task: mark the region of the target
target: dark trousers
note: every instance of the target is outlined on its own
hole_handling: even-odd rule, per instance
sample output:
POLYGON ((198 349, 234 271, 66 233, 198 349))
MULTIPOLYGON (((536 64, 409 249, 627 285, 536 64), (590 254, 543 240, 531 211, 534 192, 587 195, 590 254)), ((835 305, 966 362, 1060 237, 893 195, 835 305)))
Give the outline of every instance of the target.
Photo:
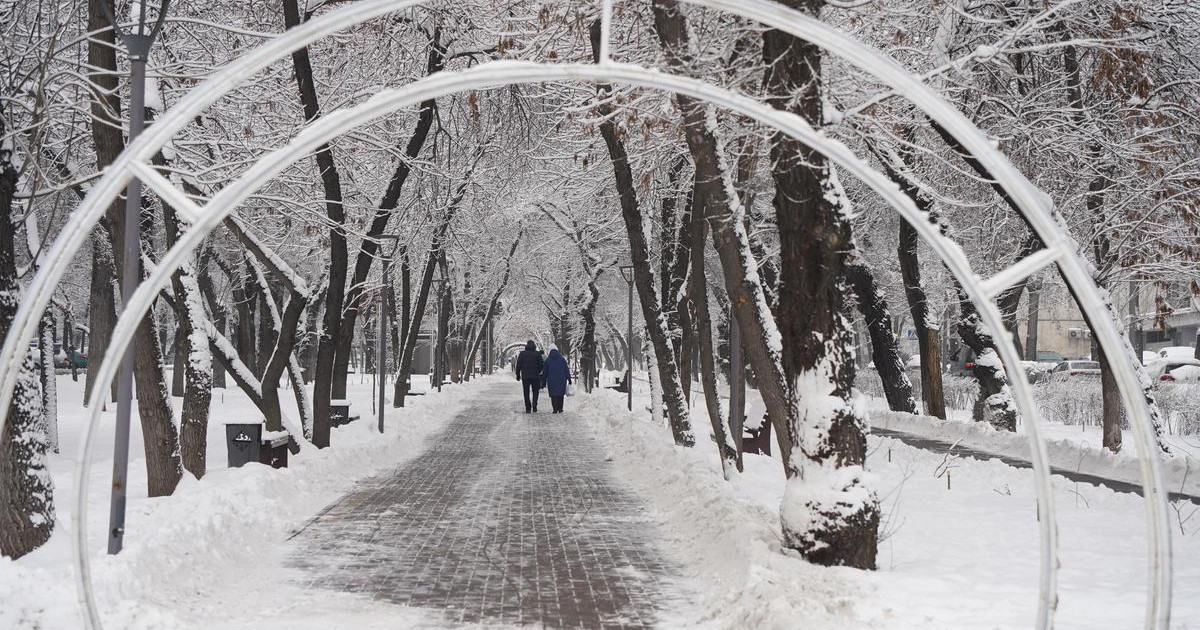
POLYGON ((540 378, 526 378, 522 380, 523 394, 526 412, 536 411, 540 387, 540 378))
POLYGON ((554 412, 562 412, 563 410, 564 396, 558 396, 550 395, 550 399, 552 403, 552 408, 554 412))

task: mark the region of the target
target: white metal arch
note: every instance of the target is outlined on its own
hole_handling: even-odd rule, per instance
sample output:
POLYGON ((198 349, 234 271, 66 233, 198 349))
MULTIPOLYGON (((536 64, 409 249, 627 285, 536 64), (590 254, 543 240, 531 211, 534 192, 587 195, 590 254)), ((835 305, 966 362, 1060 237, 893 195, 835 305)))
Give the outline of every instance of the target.
MULTIPOLYGON (((1006 286, 1046 265, 1057 263, 1080 297, 1082 307, 1095 324, 1101 345, 1114 356, 1122 356, 1127 348, 1104 297, 1092 281, 1089 265, 1076 254, 1077 245, 1063 231, 1048 198, 1031 185, 959 112, 889 59, 814 19, 764 0, 684 0, 752 18, 813 42, 867 70, 917 104, 986 165, 1016 201, 1048 247, 985 281, 974 274, 958 246, 940 235, 904 194, 841 144, 817 134, 802 119, 700 81, 602 60, 601 65, 552 65, 518 62, 491 62, 463 72, 439 74, 377 96, 352 109, 331 113, 307 128, 288 145, 267 155, 201 209, 146 164, 155 152, 198 113, 266 65, 327 34, 390 12, 421 4, 427 0, 367 0, 330 13, 291 30, 235 62, 191 92, 117 158, 78 209, 49 252, 24 301, 0 357, 0 414, 6 413, 17 371, 10 368, 33 333, 38 318, 70 259, 106 207, 134 173, 194 223, 128 303, 111 338, 115 350, 101 366, 99 379, 111 380, 121 350, 129 343, 136 324, 175 268, 182 263, 202 238, 261 184, 319 144, 367 120, 429 98, 464 90, 558 80, 624 83, 686 94, 744 114, 800 139, 867 183, 913 224, 954 273, 999 341, 1000 356, 1012 374, 1015 398, 1027 420, 1042 514, 1040 595, 1036 625, 1045 628, 1051 623, 1055 601, 1056 535, 1045 445, 1039 433, 1037 416, 1016 350, 1004 329, 992 298, 1006 286)), ((1151 580, 1145 626, 1166 628, 1170 611, 1170 544, 1166 496, 1156 455, 1153 425, 1133 367, 1114 361, 1140 453, 1149 524, 1151 580)), ((90 587, 90 567, 85 548, 86 488, 82 483, 75 512, 81 591, 90 624, 100 627, 90 587)), ((86 475, 101 394, 95 393, 79 474, 86 475)))

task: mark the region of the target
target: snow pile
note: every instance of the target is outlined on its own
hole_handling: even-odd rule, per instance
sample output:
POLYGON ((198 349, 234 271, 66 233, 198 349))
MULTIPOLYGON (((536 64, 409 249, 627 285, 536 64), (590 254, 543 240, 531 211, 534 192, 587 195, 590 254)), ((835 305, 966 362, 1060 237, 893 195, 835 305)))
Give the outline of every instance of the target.
MULTIPOLYGON (((781 544, 779 509, 786 489, 781 462, 776 458, 746 455, 746 472, 725 483, 713 443, 702 438, 694 449, 674 447, 667 427, 647 422, 645 412, 625 412, 622 396, 603 390, 596 395, 576 397, 578 412, 610 452, 619 478, 626 480, 644 497, 657 517, 665 551, 676 560, 698 605, 682 611, 668 609, 665 628, 751 628, 820 630, 870 628, 985 630, 1031 627, 1037 602, 1038 522, 1031 470, 1013 468, 996 460, 977 461, 916 449, 893 439, 868 436, 868 479, 880 499, 882 514, 877 572, 809 565, 781 544)), ((1146 544, 1143 500, 1138 496, 1055 478, 1053 483, 1060 536, 1060 586, 1055 628, 1140 628, 1146 597, 1146 544)), ((1176 523, 1173 628, 1189 628, 1200 612, 1200 530, 1188 519, 1192 508, 1183 504, 1176 523)))
MULTIPOLYGON (((289 581, 289 570, 280 568, 280 545, 309 518, 351 488, 355 481, 399 464, 425 450, 425 438, 438 430, 470 401, 465 395, 486 378, 467 385, 448 387, 445 392, 413 398, 405 409, 388 409, 385 435, 378 434, 371 410, 369 382, 351 386, 352 397, 365 419, 332 430, 332 449, 306 448, 290 458, 289 468, 276 470, 255 463, 234 469, 225 468, 224 424, 218 418, 254 412, 253 405, 238 392, 228 391, 226 405, 216 395, 209 435, 209 470, 200 482, 187 474, 172 497, 145 499, 144 463, 131 452, 131 486, 125 549, 117 556, 104 553, 112 443, 98 445, 107 455, 92 470, 89 519, 94 582, 105 627, 119 629, 197 627, 269 627, 273 616, 286 611, 280 627, 333 627, 365 615, 364 622, 342 627, 379 627, 368 602, 345 603, 350 596, 324 592, 318 597, 289 581)), ((59 526, 47 545, 16 562, 0 557, 0 628, 49 630, 82 628, 70 550, 71 522, 60 512, 59 526)), ((63 455, 51 459, 60 511, 73 504, 75 490, 71 481, 84 413, 77 404, 61 406, 75 411, 61 420, 65 438, 63 455)), ((135 433, 131 444, 140 446, 141 438, 135 433)), ((393 609, 388 618, 406 615, 393 609)), ((65 380, 63 389, 78 385, 65 380)))
MULTIPOLYGON (((1015 433, 996 430, 988 424, 954 419, 948 420, 877 409, 872 411, 871 422, 873 426, 939 440, 999 455, 1030 459, 1029 439, 1023 432, 1015 433)), ((1048 437, 1047 443, 1051 466, 1141 485, 1141 480, 1136 447, 1127 439, 1121 452, 1115 453, 1081 441, 1075 437, 1048 437)), ((1200 495, 1200 459, 1191 454, 1182 453, 1163 461, 1164 480, 1169 491, 1200 495)))
POLYGON ((626 412, 621 395, 602 389, 597 394, 576 398, 580 406, 577 413, 592 427, 614 461, 618 478, 629 481, 657 512, 667 553, 681 561, 687 587, 697 590, 702 607, 686 611, 668 611, 667 627, 695 627, 793 629, 873 628, 881 626, 891 613, 872 603, 866 573, 850 569, 820 567, 809 564, 782 546, 779 509, 785 486, 781 461, 764 456, 746 455, 745 472, 726 483, 712 440, 700 439, 695 448, 674 447, 666 427, 647 422, 644 415, 626 412))

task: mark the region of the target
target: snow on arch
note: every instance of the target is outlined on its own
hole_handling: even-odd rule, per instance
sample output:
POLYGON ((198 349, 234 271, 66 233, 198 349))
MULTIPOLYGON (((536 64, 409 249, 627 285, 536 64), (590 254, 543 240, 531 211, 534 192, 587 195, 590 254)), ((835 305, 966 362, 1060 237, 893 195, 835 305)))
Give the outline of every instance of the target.
MULTIPOLYGON (((427 98, 463 90, 556 80, 622 83, 683 93, 742 113, 802 140, 868 184, 918 229, 960 281, 1000 343, 1000 353, 1006 365, 1017 367, 1019 358, 991 300, 993 286, 974 275, 957 245, 937 233, 906 196, 843 145, 818 135, 799 118, 700 81, 624 64, 560 65, 499 61, 480 65, 467 71, 442 73, 379 95, 351 109, 332 112, 304 130, 286 146, 267 155, 206 204, 207 210, 193 207, 197 221, 140 287, 119 320, 111 342, 120 350, 128 344, 137 321, 174 270, 207 233, 243 199, 291 162, 284 153, 310 148, 369 119, 427 98)), ((331 12, 290 30, 237 60, 192 91, 119 156, 81 204, 51 248, 16 318, 16 334, 9 334, 0 357, 0 402, 10 399, 16 375, 13 362, 36 329, 37 320, 74 252, 83 244, 102 212, 134 173, 153 176, 143 164, 196 114, 267 65, 326 35, 385 14, 424 4, 428 0, 366 0, 331 12)), ((1058 222, 1048 198, 1035 188, 955 109, 892 60, 816 20, 766 0, 682 0, 756 20, 812 42, 866 70, 914 102, 945 127, 986 166, 1013 197, 1053 254, 1042 263, 1057 262, 1081 298, 1082 306, 1095 323, 1100 344, 1116 356, 1123 344, 1113 318, 1077 249, 1058 222)), ((1132 367, 1116 361, 1118 381, 1135 429, 1146 493, 1150 538, 1151 594, 1147 603, 1146 627, 1167 627, 1170 608, 1170 543, 1165 494, 1153 448, 1153 428, 1132 367)), ((1045 446, 1037 429, 1037 417, 1022 370, 1011 369, 1017 403, 1027 417, 1040 505, 1044 508, 1041 529, 1041 577, 1037 627, 1047 627, 1051 623, 1055 599, 1056 537, 1045 446)), ((81 538, 75 542, 82 598, 90 625, 100 627, 91 590, 89 561, 81 538)), ((85 474, 99 405, 93 403, 79 474, 85 474)), ((74 516, 77 532, 84 532, 86 493, 80 492, 74 516)), ((109 353, 98 378, 110 380, 116 370, 116 353, 109 353)), ((0 403, 0 422, 9 407, 0 403)))

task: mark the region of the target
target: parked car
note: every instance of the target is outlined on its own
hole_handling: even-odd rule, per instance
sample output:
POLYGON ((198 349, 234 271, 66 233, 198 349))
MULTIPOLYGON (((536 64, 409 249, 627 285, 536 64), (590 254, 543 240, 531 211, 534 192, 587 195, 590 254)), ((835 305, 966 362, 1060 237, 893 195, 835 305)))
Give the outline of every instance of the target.
POLYGON ((73 367, 80 369, 88 368, 88 355, 85 353, 81 353, 75 350, 70 350, 64 353, 60 353, 56 358, 56 363, 58 367, 68 368, 73 367))
POLYGON ((1167 381, 1195 383, 1200 382, 1200 365, 1184 365, 1171 370, 1164 375, 1163 380, 1167 381))
POLYGON ((1140 354, 1142 354, 1142 358, 1141 358, 1143 366, 1147 366, 1154 361, 1161 358, 1158 353, 1150 351, 1144 351, 1140 354))
POLYGON ((1066 360, 1066 357, 1057 352, 1051 351, 1038 351, 1036 357, 1037 362, 1058 364, 1066 360))
POLYGON ((1190 346, 1172 346, 1159 349, 1157 354, 1161 358, 1173 359, 1182 358, 1195 358, 1195 348, 1190 346))
POLYGON ((1148 374, 1152 380, 1165 381, 1174 381, 1178 378, 1172 373, 1179 368, 1190 366, 1200 366, 1200 361, 1192 357, 1180 358, 1161 358, 1152 362, 1146 368, 1148 374))
POLYGON ((1062 361, 1050 372, 1049 379, 1057 381, 1066 380, 1077 377, 1091 377, 1100 375, 1100 367, 1099 362, 1078 360, 1076 361, 1062 361))

